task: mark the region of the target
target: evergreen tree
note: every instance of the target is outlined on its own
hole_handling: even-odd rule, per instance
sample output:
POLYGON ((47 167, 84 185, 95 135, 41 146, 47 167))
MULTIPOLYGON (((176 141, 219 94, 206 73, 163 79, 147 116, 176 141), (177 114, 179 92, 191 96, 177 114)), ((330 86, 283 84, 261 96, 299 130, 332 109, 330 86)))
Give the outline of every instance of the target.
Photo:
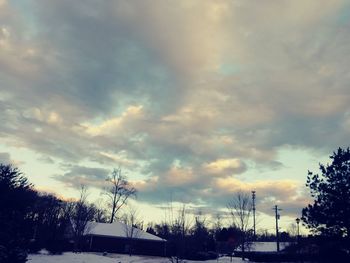
POLYGON ((13 263, 18 262, 25 262, 26 258, 25 253, 22 253, 27 247, 32 234, 31 221, 28 215, 29 215, 37 196, 36 192, 32 189, 32 185, 27 180, 18 169, 8 165, 0 164, 0 262, 9 262, 13 263))
POLYGON ((303 215, 302 219, 312 231, 329 236, 347 237, 348 241, 350 238, 350 151, 348 147, 346 150, 340 148, 330 156, 332 163, 325 165, 321 164, 319 165, 321 174, 315 174, 309 171, 308 173, 306 186, 310 188, 311 195, 314 199, 314 203, 309 205, 302 210, 303 215))

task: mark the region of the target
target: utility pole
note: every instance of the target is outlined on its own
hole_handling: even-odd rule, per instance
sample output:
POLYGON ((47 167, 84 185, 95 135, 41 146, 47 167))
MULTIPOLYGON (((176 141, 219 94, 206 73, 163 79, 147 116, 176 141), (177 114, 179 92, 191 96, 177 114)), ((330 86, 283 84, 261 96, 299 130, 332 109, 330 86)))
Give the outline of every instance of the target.
POLYGON ((256 210, 255 203, 256 195, 256 191, 252 191, 252 197, 253 213, 253 239, 255 242, 256 238, 256 210))
POLYGON ((279 235, 278 220, 280 219, 280 215, 279 215, 278 211, 282 210, 281 209, 280 210, 276 204, 275 207, 273 209, 275 212, 276 228, 276 236, 277 252, 281 251, 280 250, 279 237, 279 235))
POLYGON ((298 246, 299 244, 300 240, 299 242, 300 238, 300 233, 299 228, 300 218, 296 218, 297 228, 297 242, 298 246))

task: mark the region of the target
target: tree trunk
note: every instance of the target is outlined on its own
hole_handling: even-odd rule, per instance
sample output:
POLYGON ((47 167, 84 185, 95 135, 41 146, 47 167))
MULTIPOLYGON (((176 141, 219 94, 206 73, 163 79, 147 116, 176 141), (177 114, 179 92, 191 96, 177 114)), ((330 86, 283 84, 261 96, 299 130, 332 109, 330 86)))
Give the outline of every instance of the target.
POLYGON ((110 221, 110 223, 113 223, 115 215, 115 211, 116 207, 115 202, 113 202, 112 211, 110 221))
POLYGON ((245 256, 245 237, 243 233, 242 242, 242 260, 244 260, 245 256))

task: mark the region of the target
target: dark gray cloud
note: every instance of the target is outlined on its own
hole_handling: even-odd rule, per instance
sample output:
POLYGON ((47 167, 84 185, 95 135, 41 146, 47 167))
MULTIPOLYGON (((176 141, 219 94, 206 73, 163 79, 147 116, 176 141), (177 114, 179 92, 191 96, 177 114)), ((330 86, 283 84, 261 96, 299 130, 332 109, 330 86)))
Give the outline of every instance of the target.
POLYGON ((106 180, 111 171, 107 169, 99 168, 94 168, 75 165, 69 165, 63 165, 63 169, 67 171, 62 175, 55 175, 53 178, 58 181, 60 181, 66 185, 66 186, 79 189, 83 185, 87 187, 101 188, 106 185, 106 180))

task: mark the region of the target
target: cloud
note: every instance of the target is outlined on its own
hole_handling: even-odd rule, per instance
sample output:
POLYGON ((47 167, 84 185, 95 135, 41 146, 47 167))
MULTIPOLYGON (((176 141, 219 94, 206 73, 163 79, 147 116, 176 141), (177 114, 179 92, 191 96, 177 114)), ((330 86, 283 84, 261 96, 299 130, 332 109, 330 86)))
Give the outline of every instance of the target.
POLYGON ((235 172, 241 172, 245 170, 245 165, 238 159, 219 159, 212 162, 205 164, 203 168, 207 170, 211 174, 220 176, 235 172))
POLYGON ((120 117, 110 119, 98 125, 91 125, 87 124, 86 131, 89 135, 94 136, 102 135, 119 134, 122 129, 126 126, 129 126, 129 123, 133 122, 133 123, 138 121, 139 119, 143 117, 142 106, 129 106, 122 114, 120 117))
POLYGON ((300 214, 302 209, 310 202, 310 198, 298 181, 283 179, 285 180, 264 180, 252 182, 245 182, 232 178, 218 178, 215 182, 220 193, 219 200, 229 200, 234 197, 235 194, 242 191, 246 193, 250 196, 252 190, 256 191, 256 197, 257 195, 256 203, 259 212, 269 215, 273 215, 272 207, 277 204, 284 210, 283 215, 295 216, 300 214))
POLYGON ((279 161, 278 151, 288 146, 324 153, 348 144, 350 101, 348 90, 349 21, 341 15, 350 8, 344 1, 280 1, 249 2, 245 1, 115 1, 100 3, 89 1, 83 5, 70 1, 38 1, 25 3, 0 2, 0 88, 0 134, 5 145, 30 149, 44 158, 40 161, 72 163, 54 177, 75 188, 81 183, 99 186, 100 179, 106 175, 109 168, 120 166, 142 179, 134 180, 145 200, 159 203, 173 195, 174 199, 197 203, 222 204, 234 189, 258 189, 267 213, 272 199, 293 208, 306 201, 299 195, 300 185, 283 177, 278 180, 245 182, 246 173, 257 174, 262 169, 284 169, 286 164, 279 161))
POLYGON ((49 164, 53 164, 56 162, 51 158, 46 156, 42 156, 38 158, 39 161, 49 164))
POLYGON ((0 153, 0 163, 5 164, 11 164, 12 162, 11 157, 10 159, 10 154, 6 153, 0 153))
POLYGON ((106 185, 106 180, 110 172, 112 172, 107 169, 99 168, 94 168, 82 166, 74 165, 64 165, 64 169, 67 171, 62 175, 57 175, 53 176, 54 179, 63 183, 68 187, 80 189, 79 188, 83 185, 87 187, 102 188, 106 185))
POLYGON ((12 159, 10 154, 6 152, 0 152, 0 163, 4 164, 7 165, 5 164, 10 164, 16 166, 16 167, 21 165, 25 163, 24 161, 16 160, 12 159))
POLYGON ((288 180, 263 180, 251 182, 244 182, 238 179, 232 177, 208 179, 204 177, 198 177, 193 184, 194 178, 188 175, 180 180, 181 184, 177 184, 176 179, 180 177, 177 173, 173 178, 176 184, 162 179, 165 177, 151 177, 150 179, 134 182, 134 186, 139 190, 138 199, 140 201, 161 204, 172 201, 194 204, 205 207, 211 207, 211 209, 204 209, 214 215, 217 213, 222 213, 222 208, 226 208, 229 201, 239 192, 244 192, 250 196, 252 190, 256 191, 257 195, 256 203, 259 213, 273 216, 273 212, 272 207, 277 204, 283 209, 283 215, 292 216, 300 215, 302 209, 311 201, 305 190, 298 181, 288 180))

